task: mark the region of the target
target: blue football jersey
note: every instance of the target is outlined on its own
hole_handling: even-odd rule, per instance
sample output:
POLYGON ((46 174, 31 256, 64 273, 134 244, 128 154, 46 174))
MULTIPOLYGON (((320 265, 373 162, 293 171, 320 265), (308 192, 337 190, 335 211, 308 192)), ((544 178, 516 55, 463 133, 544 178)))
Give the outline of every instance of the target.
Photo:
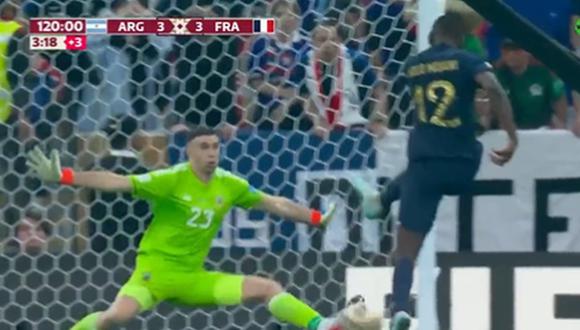
POLYGON ((410 160, 429 158, 463 158, 472 159, 479 156, 480 152, 479 143, 476 138, 476 121, 474 111, 474 97, 478 86, 474 77, 481 72, 490 70, 493 68, 481 58, 468 52, 444 44, 440 44, 429 49, 408 60, 404 68, 404 72, 415 107, 415 125, 410 135, 408 151, 410 160))

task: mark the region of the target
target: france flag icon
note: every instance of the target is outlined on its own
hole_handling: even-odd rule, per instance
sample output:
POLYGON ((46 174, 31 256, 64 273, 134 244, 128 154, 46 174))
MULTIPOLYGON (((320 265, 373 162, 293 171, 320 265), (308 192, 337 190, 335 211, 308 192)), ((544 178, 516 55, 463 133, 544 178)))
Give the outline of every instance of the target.
POLYGON ((254 19, 253 26, 254 26, 253 31, 255 33, 266 33, 270 34, 275 32, 275 20, 273 19, 254 19))

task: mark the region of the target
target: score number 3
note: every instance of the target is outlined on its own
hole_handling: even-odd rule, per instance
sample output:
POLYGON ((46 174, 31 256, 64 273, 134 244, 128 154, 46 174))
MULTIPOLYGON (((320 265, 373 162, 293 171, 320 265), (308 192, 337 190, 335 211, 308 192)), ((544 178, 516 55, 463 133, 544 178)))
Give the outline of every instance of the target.
POLYGON ((186 225, 193 228, 207 229, 210 225, 214 216, 215 212, 213 210, 209 210, 201 209, 197 207, 192 207, 191 209, 192 215, 188 221, 187 221, 186 225))
MULTIPOLYGON (((171 22, 167 21, 157 21, 157 33, 172 33, 173 31, 171 22)), ((203 23, 201 20, 195 20, 194 23, 194 32, 203 32, 204 28, 203 23)), ((181 28, 185 28, 187 27, 183 27, 181 28)))
POLYGON ((450 105, 455 100, 456 91, 454 86, 451 82, 444 80, 436 80, 427 85, 427 89, 422 86, 416 86, 413 93, 413 97, 417 107, 419 122, 428 123, 441 127, 454 128, 460 126, 462 123, 460 118, 445 119, 446 114, 450 105), (433 115, 427 119, 425 95, 428 101, 436 105, 433 115), (437 91, 441 91, 441 95, 437 95, 437 91))

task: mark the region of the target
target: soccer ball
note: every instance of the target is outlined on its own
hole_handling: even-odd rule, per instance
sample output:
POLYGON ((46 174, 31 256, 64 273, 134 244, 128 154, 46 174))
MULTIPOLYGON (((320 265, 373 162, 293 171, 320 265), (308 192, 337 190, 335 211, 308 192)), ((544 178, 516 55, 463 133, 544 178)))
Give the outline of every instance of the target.
POLYGON ((336 319, 336 330, 382 330, 384 327, 383 320, 383 316, 379 313, 368 310, 365 299, 362 295, 358 295, 351 298, 348 302, 346 308, 339 313, 336 319))

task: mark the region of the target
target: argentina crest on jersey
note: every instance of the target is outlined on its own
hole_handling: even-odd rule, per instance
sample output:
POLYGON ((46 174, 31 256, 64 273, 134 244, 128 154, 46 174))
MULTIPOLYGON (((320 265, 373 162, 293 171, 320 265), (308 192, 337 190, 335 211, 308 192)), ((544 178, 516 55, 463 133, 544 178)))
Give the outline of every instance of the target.
POLYGON ((151 279, 151 272, 144 272, 142 275, 142 280, 145 281, 150 281, 151 279))

